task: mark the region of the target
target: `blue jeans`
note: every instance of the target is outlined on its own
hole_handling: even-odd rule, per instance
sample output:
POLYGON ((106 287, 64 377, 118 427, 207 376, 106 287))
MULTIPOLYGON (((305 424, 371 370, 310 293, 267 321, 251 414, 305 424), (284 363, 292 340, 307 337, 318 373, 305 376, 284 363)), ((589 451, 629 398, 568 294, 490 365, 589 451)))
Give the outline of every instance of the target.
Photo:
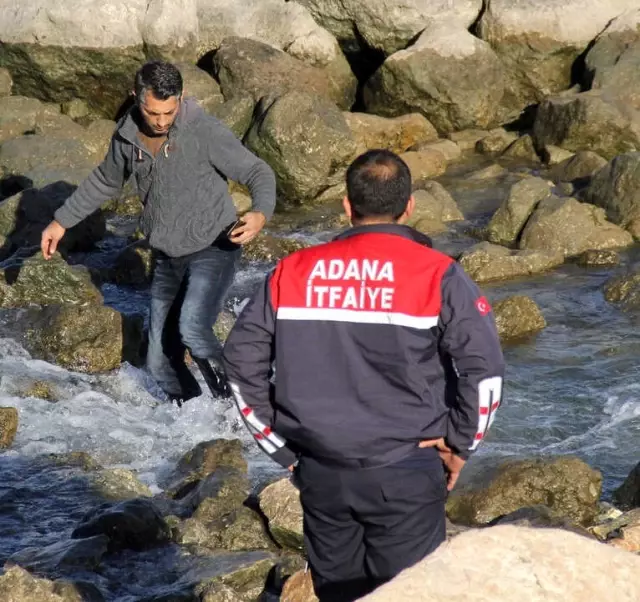
POLYGON ((155 252, 155 267, 151 288, 151 301, 147 368, 163 390, 170 396, 188 399, 201 394, 200 386, 184 361, 185 352, 187 348, 193 357, 219 359, 223 348, 213 332, 213 326, 221 309, 225 296, 232 283, 241 254, 241 248, 223 238, 201 251, 183 257, 173 258, 159 252, 155 252))

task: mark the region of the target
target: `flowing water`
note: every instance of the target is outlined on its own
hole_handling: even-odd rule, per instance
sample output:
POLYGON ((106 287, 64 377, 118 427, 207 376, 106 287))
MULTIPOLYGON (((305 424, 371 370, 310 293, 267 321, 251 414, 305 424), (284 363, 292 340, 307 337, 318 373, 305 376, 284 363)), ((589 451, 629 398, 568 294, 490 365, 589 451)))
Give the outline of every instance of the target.
MULTIPOLYGON (((267 461, 250 441, 229 401, 212 399, 208 393, 190 401, 180 410, 154 398, 154 385, 142 370, 126 364, 112 374, 96 376, 74 373, 33 358, 7 335, 22 313, 5 310, 0 317, 0 355, 0 406, 15 406, 19 412, 19 430, 12 448, 0 455, 0 564, 16 551, 31 546, 41 547, 68 537, 85 512, 102 502, 77 477, 81 469, 53 465, 45 461, 46 455, 85 450, 103 466, 131 468, 155 492, 161 491, 162 481, 181 455, 201 441, 219 437, 242 438, 255 485, 281 472, 267 461), (60 399, 57 403, 17 395, 26 381, 52 382, 60 399)), ((503 457, 508 455, 575 454, 603 472, 605 500, 640 459, 640 384, 637 359, 640 351, 639 316, 620 312, 603 299, 602 286, 611 275, 640 264, 640 251, 633 249, 623 254, 623 265, 615 268, 584 268, 571 263, 540 277, 482 287, 491 302, 516 293, 531 296, 540 307, 549 326, 530 340, 504 347, 508 365, 504 402, 489 437, 478 452, 478 457, 503 457)), ((229 554, 206 559, 187 556, 174 546, 149 552, 120 554, 104 560, 100 572, 78 576, 93 581, 109 601, 133 602, 184 586, 258 556, 229 554)), ((435 247, 452 254, 474 242, 466 233, 470 226, 481 226, 504 198, 510 181, 490 181, 471 185, 455 174, 442 181, 456 198, 468 221, 454 226, 446 235, 435 238, 435 247)), ((106 303, 123 312, 146 313, 148 293, 105 284, 103 291, 106 303)), ((268 267, 254 264, 241 270, 231 291, 230 308, 237 310, 268 267)), ((110 262, 118 248, 106 242, 101 250, 84 259, 94 264, 110 262)), ((331 233, 295 233, 318 243, 331 233)), ((128 224, 114 223, 116 230, 128 224)))

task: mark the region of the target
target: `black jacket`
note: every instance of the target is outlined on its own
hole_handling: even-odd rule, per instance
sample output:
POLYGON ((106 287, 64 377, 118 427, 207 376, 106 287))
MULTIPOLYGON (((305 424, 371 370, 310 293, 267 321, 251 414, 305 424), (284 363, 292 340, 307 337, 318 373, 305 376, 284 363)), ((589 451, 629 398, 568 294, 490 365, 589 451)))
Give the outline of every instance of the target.
POLYGON ((355 227, 328 243, 296 252, 280 262, 242 312, 224 347, 224 363, 237 403, 247 425, 262 448, 285 467, 293 463, 301 453, 332 465, 356 468, 378 466, 397 461, 410 453, 420 440, 441 437, 465 459, 476 449, 492 422, 501 397, 504 362, 490 305, 461 267, 450 258, 430 248, 430 240, 409 227, 390 224, 355 227), (275 359, 275 380, 269 377, 275 359))

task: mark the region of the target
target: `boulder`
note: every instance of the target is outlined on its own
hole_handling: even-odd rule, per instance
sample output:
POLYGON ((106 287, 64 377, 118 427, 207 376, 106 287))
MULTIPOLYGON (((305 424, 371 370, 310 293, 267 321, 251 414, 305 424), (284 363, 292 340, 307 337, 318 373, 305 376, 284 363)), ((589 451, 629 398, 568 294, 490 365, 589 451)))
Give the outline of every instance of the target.
POLYGON ((240 508, 212 521, 204 521, 195 517, 186 520, 174 530, 174 540, 181 545, 189 545, 212 549, 223 549, 229 551, 271 550, 275 547, 265 532, 261 518, 254 512, 248 508, 240 508))
POLYGON ((578 255, 577 260, 578 264, 587 267, 614 266, 618 265, 621 261, 619 253, 615 251, 603 250, 590 250, 578 255))
POLYGON ((144 60, 143 41, 139 27, 144 18, 148 3, 144 0, 133 0, 124 6, 113 0, 89 0, 81 5, 69 5, 47 0, 37 5, 15 5, 5 2, 0 9, 0 38, 4 41, 0 55, 0 66, 7 68, 13 77, 15 93, 61 103, 76 98, 83 98, 92 109, 106 116, 113 117, 124 100, 132 84, 134 73, 144 60))
POLYGON ((95 166, 91 161, 91 154, 82 141, 69 138, 60 138, 38 135, 30 135, 11 139, 3 143, 0 147, 0 170, 4 170, 5 175, 22 175, 43 165, 50 169, 86 168, 90 169, 95 166))
POLYGON ((43 110, 43 105, 39 100, 20 96, 6 96, 0 95, 0 144, 12 138, 18 137, 29 132, 33 132, 35 128, 37 119, 43 110))
POLYGON ((13 407, 0 407, 0 449, 4 449, 10 447, 14 440, 17 432, 19 417, 17 409, 13 407))
POLYGON ((602 519, 598 517, 597 524, 589 528, 590 532, 601 541, 606 541, 610 540, 618 535, 621 529, 628 527, 634 527, 640 524, 640 508, 633 509, 627 512, 623 512, 614 508, 611 508, 608 516, 602 519))
POLYGON ((247 463, 243 456, 242 442, 238 439, 215 439, 202 442, 181 457, 175 469, 168 478, 163 488, 167 490, 169 494, 175 497, 181 497, 180 492, 187 492, 206 477, 222 467, 232 468, 246 474, 247 470, 247 463))
POLYGON ((572 182, 581 186, 589 183, 593 175, 608 164, 607 160, 592 151, 579 151, 574 155, 567 159, 559 163, 551 170, 550 175, 553 180, 557 182, 572 182))
POLYGON ((72 533, 71 538, 79 539, 101 535, 108 537, 108 548, 111 553, 127 549, 140 551, 167 543, 170 539, 170 530, 158 510, 150 500, 142 499, 135 499, 113 504, 103 504, 86 515, 72 533))
POLYGON ((445 157, 441 152, 433 150, 422 150, 418 151, 409 151, 401 154, 400 158, 406 163, 410 170, 412 183, 414 187, 422 186, 430 179, 441 175, 445 173, 447 165, 445 157))
POLYGON ((482 2, 478 0, 459 0, 454 3, 444 0, 435 0, 429 3, 418 0, 369 0, 365 3, 358 0, 299 0, 300 4, 308 7, 317 22, 331 32, 340 40, 348 46, 356 48, 362 45, 380 50, 388 55, 407 47, 427 25, 436 21, 445 21, 454 23, 461 28, 467 28, 475 22, 482 9, 482 2))
POLYGON ((613 497, 616 504, 625 509, 640 508, 640 463, 638 463, 628 476, 622 485, 614 492, 613 497))
POLYGON ((550 97, 542 101, 537 111, 533 131, 536 148, 541 149, 549 145, 559 146, 569 151, 590 150, 609 160, 620 154, 640 150, 640 118, 627 108, 601 90, 550 97))
POLYGON ((251 125, 256 104, 252 96, 246 95, 231 98, 211 109, 211 113, 228 127, 239 139, 243 139, 251 125))
POLYGON ((264 108, 259 119, 255 120, 246 137, 247 146, 270 165, 275 172, 279 196, 284 201, 290 203, 302 203, 311 200, 332 186, 342 182, 346 168, 354 157, 357 149, 351 132, 340 110, 330 102, 318 96, 314 97, 300 92, 289 92, 264 108))
POLYGON ((604 208, 610 220, 624 227, 628 227, 636 220, 640 219, 640 152, 635 152, 622 155, 615 158, 593 176, 591 182, 582 195, 585 201, 604 208))
POLYGON ((445 23, 431 26, 424 30, 416 42, 405 50, 393 53, 367 82, 364 89, 364 99, 368 112, 390 117, 412 112, 422 113, 435 127, 441 135, 473 127, 485 128, 495 126, 504 119, 503 102, 505 92, 506 78, 502 64, 489 45, 475 37, 464 28, 445 23))
POLYGON ((50 580, 33 577, 29 572, 18 566, 7 567, 1 577, 0 575, 0 599, 9 602, 75 602, 66 597, 59 594, 56 590, 56 583, 50 580))
POLYGON ((264 96, 275 98, 294 91, 322 97, 336 104, 344 110, 350 109, 354 101, 357 82, 345 58, 330 67, 322 68, 307 64, 276 48, 254 40, 232 37, 224 40, 214 58, 214 72, 226 100, 237 96, 250 95, 256 103, 264 96))
POLYGON ((42 109, 37 116, 33 133, 44 136, 48 136, 53 138, 72 139, 80 138, 84 133, 84 128, 70 117, 62 113, 59 105, 44 104, 42 109))
POLYGON ((243 247, 243 259, 250 262, 257 262, 274 263, 293 253, 306 247, 305 243, 298 239, 278 237, 262 232, 250 242, 243 247))
POLYGON ((5 308, 25 307, 33 304, 40 305, 53 305, 64 304, 71 305, 98 304, 102 303, 102 295, 92 282, 88 270, 81 266, 70 266, 56 253, 52 259, 46 262, 39 253, 21 263, 15 262, 0 270, 0 307, 5 308))
POLYGON ((441 139, 434 142, 428 143, 423 143, 415 146, 410 150, 437 152, 442 155, 447 163, 456 161, 462 157, 462 151, 458 145, 450 140, 446 139, 441 139))
POLYGON ((153 495, 149 487, 141 482, 134 472, 126 469, 118 468, 103 469, 90 464, 89 466, 92 471, 87 477, 88 481, 93 492, 101 498, 110 501, 121 501, 144 497, 150 497, 153 495))
POLYGON ((618 305, 625 310, 635 310, 640 308, 640 272, 630 272, 624 275, 615 276, 606 283, 604 289, 604 297, 610 303, 618 305))
POLYGON ((425 183, 423 188, 415 191, 413 195, 415 200, 415 209, 408 222, 409 225, 416 227, 420 223, 424 221, 442 223, 447 222, 464 220, 464 217, 453 198, 445 188, 437 182, 430 181, 425 183))
POLYGON ((452 522, 475 526, 485 525, 496 518, 525 507, 541 504, 547 506, 560 515, 579 525, 589 525, 597 514, 603 476, 579 459, 571 456, 545 457, 522 460, 508 460, 497 465, 489 464, 469 476, 466 483, 456 488, 450 495, 447 502, 447 514, 452 522))
POLYGON ((227 37, 236 37, 255 40, 281 50, 308 63, 323 66, 330 64, 343 55, 335 37, 316 23, 306 7, 294 2, 284 3, 278 0, 242 0, 231 3, 221 0, 210 0, 198 3, 199 31, 200 46, 204 52, 218 49, 227 37))
POLYGON ((108 537, 103 534, 81 539, 63 540, 43 548, 31 547, 25 548, 14 554, 8 560, 9 565, 16 564, 28 570, 42 574, 59 572, 71 569, 91 571, 97 569, 107 551, 108 537))
POLYGON ((422 115, 415 113, 392 118, 386 118, 370 114, 354 112, 344 112, 343 114, 357 144, 359 154, 371 149, 386 149, 396 153, 403 153, 415 145, 435 141, 438 137, 437 132, 431 123, 422 115))
POLYGON ((503 158, 525 161, 531 163, 539 163, 540 159, 535 148, 532 136, 530 134, 526 134, 520 137, 506 148, 502 154, 503 158))
POLYGON ((475 150, 483 154, 492 155, 497 155, 501 154, 513 143, 519 138, 516 133, 508 131, 503 128, 496 128, 483 138, 479 139, 475 147, 475 150))
POLYGON ((518 245, 522 249, 537 251, 560 252, 566 257, 572 257, 588 250, 614 249, 627 247, 633 243, 633 236, 620 227, 607 221, 604 209, 585 203, 581 203, 572 198, 562 198, 551 196, 539 202, 523 231, 518 245))
POLYGON ((530 602, 581 602, 587 596, 593 600, 606 600, 610 602, 634 602, 640 598, 640 581, 634 577, 640 572, 640 559, 636 556, 587 539, 580 535, 553 528, 544 529, 506 525, 483 529, 474 529, 464 533, 444 544, 429 557, 403 572, 392 580, 361 600, 365 602, 393 602, 401 600, 416 602, 430 602, 434 600, 468 600, 471 591, 474 602, 510 602, 514 600, 526 600, 530 602), (482 559, 482 570, 478 566, 479 553, 482 559))
POLYGON ((236 322, 236 317, 234 313, 223 309, 219 314, 213 328, 214 334, 223 345, 236 322))
POLYGON ((277 481, 266 487, 259 495, 259 504, 261 510, 267 518, 269 531, 275 540, 282 546, 297 551, 304 550, 303 533, 303 516, 298 489, 294 486, 290 479, 286 478, 277 481))
POLYGON ((258 599, 265 586, 269 572, 273 569, 274 563, 270 557, 265 557, 265 552, 254 552, 245 556, 246 560, 242 563, 241 559, 234 559, 234 565, 235 569, 202 582, 194 588, 194 593, 200 602, 251 602, 258 599))
POLYGON ((0 68, 0 97, 10 96, 12 92, 13 82, 11 75, 7 69, 0 68))
POLYGON ((495 163, 474 171, 465 176, 464 179, 471 182, 483 182, 487 180, 501 178, 509 173, 507 169, 496 163, 495 163))
POLYGON ((502 341, 519 338, 539 331, 545 328, 547 324, 539 308, 533 300, 526 296, 516 295, 501 300, 493 305, 493 310, 499 335, 502 341))
POLYGON ((80 306, 62 305, 56 306, 50 305, 33 315, 24 336, 24 344, 33 356, 52 362, 74 371, 92 373, 108 371, 119 367, 122 361, 135 360, 141 340, 141 324, 127 318, 112 308, 99 305, 80 306))
POLYGON ((614 0, 604 3, 599 0, 524 0, 517 2, 510 0, 491 0, 478 23, 478 35, 493 48, 507 68, 513 73, 516 81, 520 108, 537 103, 547 96, 569 88, 572 82, 572 72, 575 62, 589 44, 607 25, 613 18, 632 8, 637 8, 635 0, 614 0))
POLYGON ((75 120, 80 120, 89 117, 91 113, 89 108, 85 101, 75 98, 61 103, 61 112, 75 120))
POLYGON ((519 181, 511 187, 508 197, 494 214, 487 227, 487 239, 493 243, 503 245, 512 245, 516 243, 521 232, 533 212, 540 201, 551 195, 551 187, 548 181, 535 177, 530 177, 519 181))
POLYGON ((97 165, 102 162, 108 151, 112 137, 116 128, 116 122, 108 119, 95 119, 88 124, 79 137, 89 152, 90 153, 89 160, 92 164, 97 165))
POLYGON ((463 253, 459 260, 461 265, 469 275, 473 279, 478 283, 503 280, 519 277, 537 275, 560 265, 564 262, 564 257, 561 251, 513 251, 498 245, 485 242, 475 245, 463 253))
POLYGON ((135 242, 125 247, 117 257, 113 268, 106 271, 103 275, 103 277, 120 285, 124 285, 136 287, 146 287, 150 285, 153 272, 153 252, 145 241, 135 242))
POLYGON ((450 140, 457 144, 463 153, 477 149, 479 142, 492 133, 488 131, 476 129, 468 129, 458 132, 452 132, 447 136, 450 140))
POLYGON ((612 540, 609 543, 611 546, 640 555, 640 523, 633 526, 622 528, 620 531, 620 537, 612 540))
POLYGON ((204 524, 211 524, 242 508, 249 495, 250 485, 246 474, 234 468, 226 467, 221 467, 198 482, 193 482, 191 490, 183 489, 176 498, 180 500, 180 510, 183 515, 190 516, 204 524))
POLYGON ((184 93, 184 97, 194 97, 198 103, 206 112, 210 113, 223 103, 224 99, 218 83, 209 73, 193 64, 187 63, 179 63, 178 66, 183 77, 184 93))
POLYGON ((203 3, 198 0, 150 0, 146 6, 146 10, 139 22, 139 29, 147 54, 154 58, 160 58, 177 62, 185 62, 194 63, 212 49, 201 43, 199 32, 200 25, 199 8, 203 3))
POLYGON ((554 166, 559 164, 571 158, 576 155, 572 151, 568 151, 557 146, 551 145, 547 145, 545 149, 542 149, 542 154, 544 162, 549 166, 554 166))
POLYGON ((637 8, 633 11, 628 11, 610 22, 606 28, 598 37, 585 57, 586 77, 585 84, 595 89, 603 89, 626 105, 640 111, 640 79, 638 72, 640 65, 640 12, 637 8))

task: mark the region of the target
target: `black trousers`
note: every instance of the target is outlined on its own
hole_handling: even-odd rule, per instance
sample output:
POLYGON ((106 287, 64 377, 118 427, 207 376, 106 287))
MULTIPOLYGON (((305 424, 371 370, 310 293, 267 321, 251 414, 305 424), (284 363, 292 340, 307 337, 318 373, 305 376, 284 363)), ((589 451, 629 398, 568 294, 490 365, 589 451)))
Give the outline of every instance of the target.
POLYGON ((348 470, 327 466, 309 457, 302 457, 295 472, 304 514, 304 538, 315 591, 321 602, 350 602, 366 594, 434 551, 446 539, 445 504, 447 493, 444 467, 434 448, 416 449, 412 455, 398 463, 380 468, 348 470))

